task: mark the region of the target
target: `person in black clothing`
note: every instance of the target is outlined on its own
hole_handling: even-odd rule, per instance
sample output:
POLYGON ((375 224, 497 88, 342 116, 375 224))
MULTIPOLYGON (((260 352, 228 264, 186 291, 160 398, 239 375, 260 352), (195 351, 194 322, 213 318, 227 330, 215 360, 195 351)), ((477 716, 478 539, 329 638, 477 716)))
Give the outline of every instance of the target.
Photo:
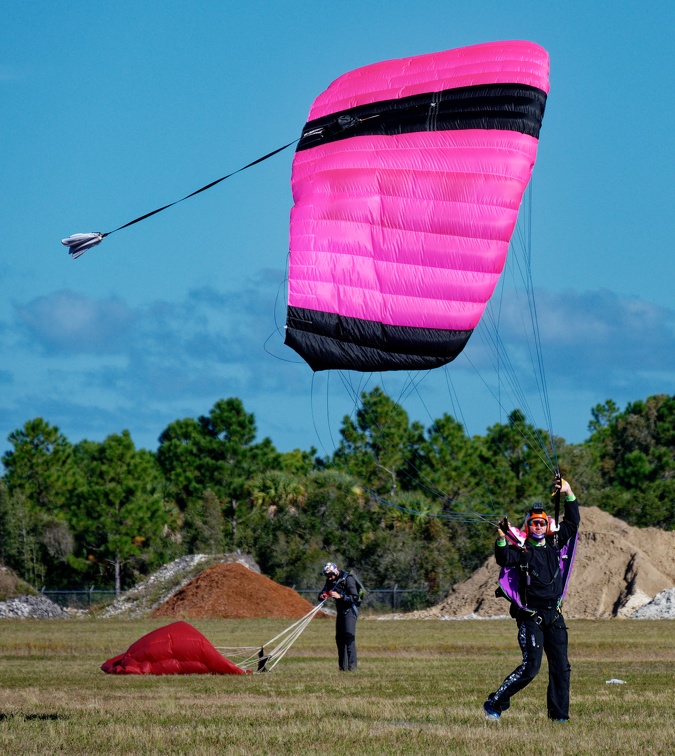
MULTIPOLYGON (((526 517, 526 540, 523 546, 508 544, 504 530, 500 526, 495 547, 496 562, 502 567, 513 566, 520 570, 520 598, 523 609, 512 605, 512 615, 517 620, 518 640, 522 653, 522 662, 487 699, 483 706, 487 719, 496 720, 509 708, 512 696, 527 686, 539 672, 543 652, 547 657, 549 672, 547 695, 548 717, 557 722, 566 722, 569 718, 570 667, 568 659, 568 632, 561 612, 560 603, 564 588, 559 559, 561 548, 576 535, 580 521, 578 502, 568 482, 558 477, 555 482, 556 491, 565 496, 564 517, 557 532, 551 532, 550 522, 541 506, 535 506, 526 517)), ((510 527, 507 521, 503 527, 510 527)))
POLYGON ((340 671, 357 671, 357 656, 355 636, 356 630, 358 591, 356 581, 351 574, 340 570, 334 563, 330 562, 324 566, 322 573, 326 578, 326 582, 319 596, 320 601, 330 598, 334 598, 337 612, 336 623, 336 639, 339 667, 340 671))

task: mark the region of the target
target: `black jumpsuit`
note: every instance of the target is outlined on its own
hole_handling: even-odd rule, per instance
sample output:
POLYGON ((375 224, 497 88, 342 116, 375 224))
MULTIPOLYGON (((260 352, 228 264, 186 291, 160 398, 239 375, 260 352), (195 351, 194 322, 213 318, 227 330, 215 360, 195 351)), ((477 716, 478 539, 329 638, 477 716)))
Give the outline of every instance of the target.
MULTIPOLYGON (((518 627, 518 640, 522 654, 522 662, 487 699, 492 707, 501 712, 509 708, 511 697, 530 683, 539 672, 544 652, 548 662, 549 679, 547 693, 547 706, 549 719, 569 719, 570 665, 568 659, 568 631, 558 605, 563 589, 562 576, 559 569, 559 551, 577 532, 580 521, 578 502, 574 500, 565 502, 564 518, 561 523, 556 539, 548 535, 540 546, 528 539, 524 555, 531 581, 526 594, 526 606, 531 612, 519 610, 516 616, 518 627)), ((500 566, 521 565, 522 550, 514 546, 496 543, 495 550, 496 561, 500 566)))
POLYGON ((335 590, 342 596, 335 600, 337 614, 336 621, 336 639, 339 667, 340 671, 357 671, 357 655, 355 638, 358 613, 356 602, 358 598, 358 590, 354 576, 341 570, 339 576, 334 580, 328 579, 325 584, 319 597, 328 592, 335 590))

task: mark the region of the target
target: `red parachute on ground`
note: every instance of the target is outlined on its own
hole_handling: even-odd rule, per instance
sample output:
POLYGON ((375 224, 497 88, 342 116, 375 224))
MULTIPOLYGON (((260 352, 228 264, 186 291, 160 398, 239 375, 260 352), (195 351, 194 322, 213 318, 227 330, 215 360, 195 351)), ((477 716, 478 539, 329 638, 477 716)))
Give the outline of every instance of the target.
POLYGON ((220 654, 207 638, 195 628, 186 622, 178 621, 150 632, 131 645, 126 652, 106 661, 101 668, 104 672, 111 674, 142 674, 165 675, 198 674, 246 674, 248 673, 220 654))

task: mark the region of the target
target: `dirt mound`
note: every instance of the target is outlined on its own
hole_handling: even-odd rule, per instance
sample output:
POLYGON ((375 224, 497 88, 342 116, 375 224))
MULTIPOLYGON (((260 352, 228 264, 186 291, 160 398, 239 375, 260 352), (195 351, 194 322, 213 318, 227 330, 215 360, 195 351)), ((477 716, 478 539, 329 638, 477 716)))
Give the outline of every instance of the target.
POLYGON ((122 617, 133 618, 146 617, 156 608, 162 605, 200 573, 215 564, 238 562, 259 574, 260 569, 254 560, 248 555, 237 552, 217 555, 196 554, 186 555, 164 565, 156 572, 134 587, 124 593, 111 604, 97 614, 102 617, 122 617))
POLYGON ((37 596, 37 591, 24 581, 19 578, 14 571, 0 563, 0 601, 4 602, 13 598, 27 595, 32 596, 37 596))
POLYGON ((238 563, 218 564, 204 571, 152 612, 151 617, 196 619, 201 618, 228 618, 232 619, 267 618, 300 619, 312 609, 312 605, 293 589, 282 586, 238 563))
MULTIPOLYGON (((565 616, 569 618, 584 619, 631 616, 634 611, 650 602, 660 592, 675 586, 675 532, 633 527, 595 507, 582 507, 579 537, 576 560, 564 606, 565 616)), ((454 617, 474 614, 481 617, 492 617, 508 614, 508 602, 494 596, 499 568, 493 556, 465 582, 457 585, 443 602, 424 612, 414 613, 420 617, 454 617)))

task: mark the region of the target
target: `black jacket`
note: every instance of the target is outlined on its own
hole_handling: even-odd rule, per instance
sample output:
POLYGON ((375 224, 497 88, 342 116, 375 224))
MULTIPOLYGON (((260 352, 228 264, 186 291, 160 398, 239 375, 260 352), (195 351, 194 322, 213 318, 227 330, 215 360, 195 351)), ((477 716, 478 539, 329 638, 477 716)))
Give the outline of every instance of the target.
POLYGON ((500 546, 498 541, 495 546, 495 559, 501 567, 516 565, 525 568, 520 577, 521 583, 529 574, 529 585, 525 585, 525 605, 531 609, 554 609, 563 591, 563 577, 560 570, 559 551, 577 532, 580 522, 578 500, 565 501, 564 516, 557 533, 546 537, 541 545, 527 539, 524 549, 507 543, 500 546))
POLYGON ((358 588, 355 579, 351 574, 344 571, 340 571, 339 577, 334 580, 327 580, 319 596, 319 600, 323 600, 323 596, 330 591, 336 591, 340 594, 340 598, 335 600, 336 609, 339 613, 343 613, 357 606, 358 596, 358 588))

